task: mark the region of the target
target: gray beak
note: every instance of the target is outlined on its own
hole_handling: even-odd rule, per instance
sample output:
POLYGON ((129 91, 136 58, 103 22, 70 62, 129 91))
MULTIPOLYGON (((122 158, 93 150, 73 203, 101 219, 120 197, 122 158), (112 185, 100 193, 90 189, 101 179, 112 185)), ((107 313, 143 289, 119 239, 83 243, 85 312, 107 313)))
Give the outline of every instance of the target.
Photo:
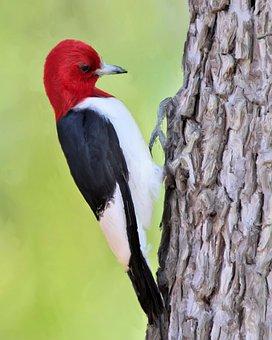
POLYGON ((127 71, 121 67, 114 65, 107 64, 103 63, 101 66, 101 68, 96 70, 95 73, 95 74, 99 76, 112 74, 116 74, 127 73, 127 71))

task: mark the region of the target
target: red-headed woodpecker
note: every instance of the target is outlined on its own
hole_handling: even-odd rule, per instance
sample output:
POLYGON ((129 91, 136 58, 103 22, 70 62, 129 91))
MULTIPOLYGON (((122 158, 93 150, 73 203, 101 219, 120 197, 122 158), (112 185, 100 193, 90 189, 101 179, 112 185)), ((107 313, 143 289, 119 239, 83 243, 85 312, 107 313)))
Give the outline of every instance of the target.
POLYGON ((110 248, 127 272, 131 280, 139 301, 148 318, 150 324, 157 321, 163 310, 163 302, 159 291, 146 260, 146 245, 145 230, 150 224, 153 202, 162 180, 162 169, 154 164, 151 157, 147 146, 132 116, 122 102, 111 95, 95 87, 96 82, 101 75, 127 73, 124 69, 117 66, 105 64, 97 53, 91 46, 76 40, 64 40, 55 46, 47 56, 44 69, 44 83, 47 95, 55 112, 57 130, 60 143, 70 169, 71 174, 77 186, 99 222, 110 248))

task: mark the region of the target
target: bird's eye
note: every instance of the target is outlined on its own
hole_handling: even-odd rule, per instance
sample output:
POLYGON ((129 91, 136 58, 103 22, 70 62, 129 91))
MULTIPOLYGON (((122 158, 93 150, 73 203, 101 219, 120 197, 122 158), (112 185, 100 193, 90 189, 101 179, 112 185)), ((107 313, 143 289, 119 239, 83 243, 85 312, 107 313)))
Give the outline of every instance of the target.
POLYGON ((88 65, 86 64, 82 64, 80 65, 79 66, 80 70, 84 73, 88 73, 91 69, 92 68, 88 65))

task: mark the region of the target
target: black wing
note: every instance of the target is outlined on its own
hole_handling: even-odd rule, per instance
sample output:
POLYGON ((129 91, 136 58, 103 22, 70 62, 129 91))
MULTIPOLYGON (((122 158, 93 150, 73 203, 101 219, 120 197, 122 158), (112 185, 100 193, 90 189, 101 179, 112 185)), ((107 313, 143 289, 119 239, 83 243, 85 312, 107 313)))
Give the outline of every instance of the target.
POLYGON ((96 112, 86 109, 84 110, 72 110, 57 123, 58 137, 67 160, 72 176, 80 191, 98 219, 108 203, 112 198, 118 181, 123 181, 127 182, 128 176, 128 172, 125 160, 115 131, 111 123, 96 112))
POLYGON ((116 185, 118 183, 121 191, 125 212, 127 233, 131 254, 128 273, 131 280, 139 301, 143 309, 147 315, 150 323, 154 323, 159 317, 163 309, 163 305, 161 297, 151 272, 142 254, 140 247, 136 217, 132 198, 128 183, 129 176, 128 171, 123 153, 119 143, 118 137, 112 124, 106 119, 94 111, 87 109, 81 110, 72 110, 57 123, 57 128, 59 139, 73 178, 82 194, 98 219, 100 215, 106 207, 108 202, 112 199, 115 191, 116 185))

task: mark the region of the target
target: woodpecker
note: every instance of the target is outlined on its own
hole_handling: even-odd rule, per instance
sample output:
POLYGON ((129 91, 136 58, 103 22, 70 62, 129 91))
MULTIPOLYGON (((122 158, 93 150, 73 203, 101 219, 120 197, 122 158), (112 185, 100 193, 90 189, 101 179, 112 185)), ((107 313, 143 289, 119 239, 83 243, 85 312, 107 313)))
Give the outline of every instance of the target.
POLYGON ((100 224, 102 230, 110 248, 129 276, 141 306, 148 318, 150 324, 156 323, 163 311, 163 301, 156 283, 147 262, 147 250, 145 230, 150 224, 153 204, 162 181, 162 169, 154 163, 147 146, 138 127, 129 111, 120 100, 96 87, 97 79, 103 75, 127 73, 127 71, 118 66, 105 64, 94 48, 81 41, 69 39, 59 42, 49 53, 44 64, 44 84, 46 93, 55 113, 58 138, 75 183, 100 224))

